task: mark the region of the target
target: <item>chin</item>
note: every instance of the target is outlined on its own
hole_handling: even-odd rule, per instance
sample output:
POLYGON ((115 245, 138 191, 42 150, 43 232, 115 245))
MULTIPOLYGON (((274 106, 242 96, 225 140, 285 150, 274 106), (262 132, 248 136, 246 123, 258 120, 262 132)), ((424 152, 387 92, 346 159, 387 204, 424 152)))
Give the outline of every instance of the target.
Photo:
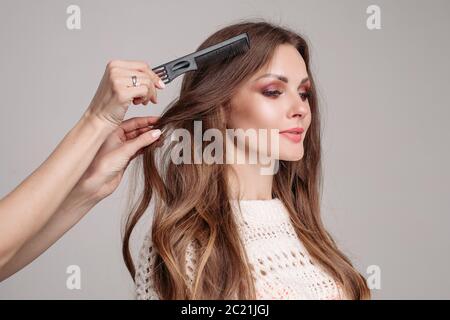
POLYGON ((279 160, 288 161, 298 161, 302 159, 304 154, 302 148, 301 152, 291 152, 293 151, 287 152, 286 152, 281 153, 280 151, 279 160))
POLYGON ((287 161, 298 161, 302 159, 304 155, 304 149, 302 141, 298 144, 294 144, 294 145, 290 143, 288 144, 280 144, 278 159, 280 160, 287 161))

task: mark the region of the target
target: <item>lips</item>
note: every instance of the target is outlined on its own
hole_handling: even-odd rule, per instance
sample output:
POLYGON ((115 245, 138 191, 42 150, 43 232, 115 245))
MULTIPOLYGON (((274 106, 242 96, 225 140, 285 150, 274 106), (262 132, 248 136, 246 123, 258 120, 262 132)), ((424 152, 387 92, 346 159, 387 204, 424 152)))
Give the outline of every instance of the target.
POLYGON ((286 130, 280 131, 280 133, 284 133, 286 132, 291 133, 295 133, 300 134, 304 132, 304 129, 300 127, 293 127, 295 128, 291 128, 286 130))
POLYGON ((301 141, 302 139, 302 134, 304 131, 304 129, 300 127, 296 127, 294 128, 293 128, 281 131, 280 132, 281 135, 287 138, 291 141, 295 143, 297 143, 301 141))

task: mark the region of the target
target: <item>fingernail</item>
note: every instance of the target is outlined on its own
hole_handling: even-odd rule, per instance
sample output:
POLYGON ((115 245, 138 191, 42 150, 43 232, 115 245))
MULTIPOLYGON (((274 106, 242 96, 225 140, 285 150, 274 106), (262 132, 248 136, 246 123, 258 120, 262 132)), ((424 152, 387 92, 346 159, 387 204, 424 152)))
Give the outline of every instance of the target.
POLYGON ((153 130, 151 133, 152 137, 153 137, 155 138, 160 136, 161 132, 161 130, 157 129, 153 130))
POLYGON ((165 86, 164 82, 160 79, 159 81, 159 85, 163 88, 165 88, 165 86))

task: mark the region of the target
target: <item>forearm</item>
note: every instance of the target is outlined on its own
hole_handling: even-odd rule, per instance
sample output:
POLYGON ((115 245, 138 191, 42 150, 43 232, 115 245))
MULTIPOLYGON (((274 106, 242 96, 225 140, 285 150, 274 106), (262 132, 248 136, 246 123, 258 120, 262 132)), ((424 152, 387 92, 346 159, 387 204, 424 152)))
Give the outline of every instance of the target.
POLYGON ((78 193, 75 188, 51 217, 42 229, 40 230, 24 244, 6 264, 0 268, 0 282, 4 280, 20 270, 30 263, 43 253, 59 239, 70 229, 84 217, 99 200, 90 198, 78 193))
POLYGON ((100 120, 85 114, 75 126, 64 138, 48 158, 26 179, 0 202, 0 269, 21 248, 23 244, 37 233, 49 220, 68 195, 89 165, 100 147, 108 135, 113 129, 100 120))

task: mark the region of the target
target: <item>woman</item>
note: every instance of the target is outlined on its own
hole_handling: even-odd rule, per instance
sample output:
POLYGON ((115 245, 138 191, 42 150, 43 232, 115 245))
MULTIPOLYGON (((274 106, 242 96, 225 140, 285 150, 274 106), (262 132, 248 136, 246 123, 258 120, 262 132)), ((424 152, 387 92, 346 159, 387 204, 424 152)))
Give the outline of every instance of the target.
MULTIPOLYGON (((137 299, 370 299, 370 292, 364 279, 340 250, 323 225, 320 216, 319 192, 321 173, 321 155, 319 111, 314 83, 309 66, 309 52, 307 43, 301 36, 289 30, 263 22, 243 22, 220 29, 199 46, 199 50, 244 32, 249 35, 251 47, 249 51, 225 62, 203 66, 195 72, 187 73, 183 80, 179 99, 169 107, 154 125, 166 136, 170 131, 184 128, 194 137, 194 121, 201 121, 202 132, 214 128, 226 135, 226 129, 277 129, 281 132, 295 127, 304 134, 280 132, 278 153, 279 169, 274 175, 261 175, 262 164, 224 164, 188 163, 174 164, 170 157, 178 146, 174 141, 161 148, 151 145, 145 149, 143 156, 142 179, 144 188, 128 217, 123 246, 124 259, 131 274, 136 281, 137 299), (130 234, 153 200, 154 217, 141 249, 136 269, 130 255, 129 244, 130 234)), ((251 151, 261 154, 266 151, 264 144, 250 145, 246 142, 245 149, 233 143, 232 148, 247 154, 251 151)), ((228 151, 227 146, 223 141, 223 149, 228 151)), ((191 144, 191 156, 195 150, 191 144)))
POLYGON ((147 63, 140 61, 127 61, 115 60, 108 63, 105 72, 95 95, 88 108, 72 130, 68 133, 45 162, 17 187, 0 201, 0 281, 4 280, 34 260, 56 241, 85 215, 90 209, 116 189, 129 162, 147 146, 158 139, 159 130, 151 130, 151 125, 158 119, 154 117, 143 117, 133 118, 122 122, 129 105, 142 103, 147 105, 149 101, 157 103, 157 95, 155 87, 162 89, 164 85, 159 77, 152 71, 147 63))

